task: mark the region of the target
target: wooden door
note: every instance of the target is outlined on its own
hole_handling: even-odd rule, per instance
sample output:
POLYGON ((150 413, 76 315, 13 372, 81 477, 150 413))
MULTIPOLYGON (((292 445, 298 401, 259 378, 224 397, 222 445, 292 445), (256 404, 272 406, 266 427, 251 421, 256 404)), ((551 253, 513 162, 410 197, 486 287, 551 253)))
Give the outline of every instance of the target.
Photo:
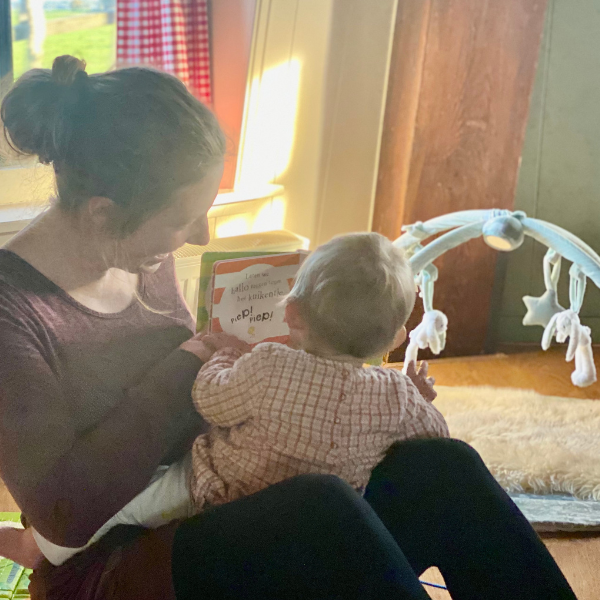
MULTIPOLYGON (((399 0, 374 213, 373 229, 393 239, 400 235, 402 225, 460 210, 487 208, 512 208, 529 105, 543 28, 546 0, 399 0)), ((435 306, 450 317, 446 355, 469 355, 483 352, 487 330, 494 279, 495 253, 480 240, 475 240, 443 256, 437 263, 441 277, 436 287, 435 306)))

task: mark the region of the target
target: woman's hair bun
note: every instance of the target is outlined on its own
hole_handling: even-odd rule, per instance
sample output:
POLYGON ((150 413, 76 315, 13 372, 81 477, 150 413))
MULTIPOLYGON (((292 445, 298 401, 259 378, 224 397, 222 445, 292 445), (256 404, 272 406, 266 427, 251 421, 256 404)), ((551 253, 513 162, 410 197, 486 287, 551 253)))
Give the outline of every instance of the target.
POLYGON ((118 209, 110 224, 114 233, 125 237, 153 214, 167 206, 178 189, 199 181, 224 158, 225 140, 216 118, 209 109, 190 93, 182 82, 172 75, 146 67, 133 67, 87 76, 84 62, 70 56, 60 56, 54 60, 52 69, 32 69, 19 78, 2 102, 0 113, 8 143, 21 154, 38 156, 43 163, 52 163, 58 175, 56 182, 60 205, 66 210, 74 210, 95 196, 109 197, 118 209))
POLYGON ((2 102, 1 115, 5 136, 10 146, 19 153, 27 155, 37 155, 42 163, 50 163, 61 157, 64 153, 73 128, 70 123, 73 112, 73 103, 78 101, 80 94, 72 85, 82 78, 88 78, 84 70, 87 63, 72 56, 66 55, 57 57, 54 61, 52 69, 33 69, 25 73, 8 93, 2 102))
POLYGON ((52 71, 52 80, 59 85, 69 86, 73 84, 79 72, 81 72, 85 74, 86 62, 70 55, 64 55, 55 58, 53 62, 52 71))

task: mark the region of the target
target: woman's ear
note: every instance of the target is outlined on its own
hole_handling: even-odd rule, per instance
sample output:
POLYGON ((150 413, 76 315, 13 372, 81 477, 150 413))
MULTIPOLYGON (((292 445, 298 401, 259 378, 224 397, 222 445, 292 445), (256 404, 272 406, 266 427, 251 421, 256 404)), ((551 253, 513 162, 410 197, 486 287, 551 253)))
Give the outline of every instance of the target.
POLYGON ((94 229, 99 230, 105 230, 108 224, 109 223, 114 221, 116 209, 116 206, 110 198, 96 196, 89 199, 86 210, 94 229))

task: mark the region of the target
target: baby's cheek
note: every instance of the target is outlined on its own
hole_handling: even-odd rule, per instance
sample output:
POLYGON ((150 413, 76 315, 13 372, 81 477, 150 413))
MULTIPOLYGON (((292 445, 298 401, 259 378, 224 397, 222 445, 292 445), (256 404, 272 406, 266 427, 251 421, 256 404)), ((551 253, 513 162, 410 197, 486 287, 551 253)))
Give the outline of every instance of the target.
POLYGON ((301 347, 301 336, 298 330, 294 329, 290 330, 290 336, 288 344, 291 348, 298 349, 302 348, 301 347))

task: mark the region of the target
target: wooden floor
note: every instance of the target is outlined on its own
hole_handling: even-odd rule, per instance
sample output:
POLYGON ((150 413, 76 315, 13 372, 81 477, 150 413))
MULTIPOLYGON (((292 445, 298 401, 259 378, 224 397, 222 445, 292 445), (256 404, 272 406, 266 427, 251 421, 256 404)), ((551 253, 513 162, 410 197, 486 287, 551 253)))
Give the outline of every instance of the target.
MULTIPOLYGON (((580 398, 600 399, 600 382, 584 389, 577 388, 571 384, 570 377, 574 364, 564 362, 564 349, 557 349, 546 352, 534 352, 522 354, 489 356, 431 361, 429 371, 439 385, 454 386, 470 385, 474 386, 485 385, 531 389, 546 395, 580 398)), ((565 535, 542 535, 544 541, 573 588, 579 600, 600 600, 600 535, 569 534, 565 535)), ((422 576, 423 580, 439 583, 443 581, 437 570, 431 569, 422 576)), ((451 597, 445 591, 426 588, 433 600, 447 600, 451 597)), ((597 370, 600 374, 600 349, 595 349, 597 370)))
MULTIPOLYGON (((552 350, 547 353, 538 352, 515 355, 504 355, 432 361, 430 371, 440 385, 456 386, 465 385, 486 385, 532 389, 547 395, 600 399, 600 383, 585 389, 574 388, 569 379, 574 366, 564 362, 564 351, 552 350)), ((578 534, 543 536, 544 540, 575 591, 579 600, 600 600, 600 536, 578 534)), ((19 510, 0 481, 0 511, 19 510)), ((427 588, 433 600, 447 600, 451 597, 446 592, 427 588)), ((433 569, 422 576, 425 580, 441 583, 441 576, 433 569)), ((597 357, 597 368, 600 374, 600 363, 597 357)), ((600 358, 600 350, 595 353, 600 358)))
MULTIPOLYGON (((600 381, 586 388, 578 388, 573 385, 570 378, 575 364, 565 362, 565 348, 553 348, 546 352, 540 351, 509 355, 505 354, 464 358, 452 358, 430 361, 430 373, 435 377, 437 384, 449 386, 479 386, 510 387, 533 390, 545 395, 590 399, 600 399, 600 381)), ((595 359, 597 370, 600 375, 600 347, 595 349, 595 359)))

